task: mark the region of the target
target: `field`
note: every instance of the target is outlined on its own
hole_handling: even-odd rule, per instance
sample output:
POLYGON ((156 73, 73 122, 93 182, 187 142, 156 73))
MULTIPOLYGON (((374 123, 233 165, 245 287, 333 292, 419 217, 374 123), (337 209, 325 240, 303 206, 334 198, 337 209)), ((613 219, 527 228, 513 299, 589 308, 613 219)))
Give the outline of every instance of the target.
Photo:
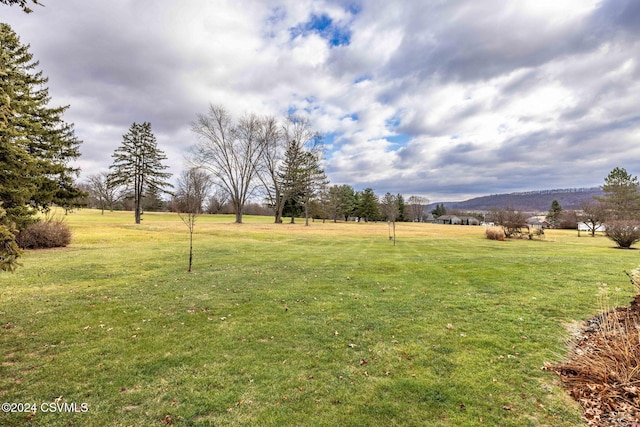
POLYGON ((580 426, 580 408, 566 396, 554 374, 541 369, 544 363, 560 360, 566 352, 568 325, 596 314, 605 305, 627 304, 634 290, 624 273, 640 265, 637 251, 616 250, 606 237, 578 237, 574 231, 548 231, 543 240, 498 242, 484 239, 484 228, 398 223, 396 247, 389 241, 387 223, 350 223, 272 224, 272 218, 246 217, 244 225, 233 224, 231 216, 199 216, 194 235, 194 271, 188 274, 188 229, 175 214, 145 213, 142 225, 135 226, 132 213, 83 210, 65 216, 75 236, 69 248, 26 252, 17 274, 0 274, 0 402, 14 402, 21 413, 0 412, 0 425, 63 426, 237 426, 254 425, 367 426, 580 426))

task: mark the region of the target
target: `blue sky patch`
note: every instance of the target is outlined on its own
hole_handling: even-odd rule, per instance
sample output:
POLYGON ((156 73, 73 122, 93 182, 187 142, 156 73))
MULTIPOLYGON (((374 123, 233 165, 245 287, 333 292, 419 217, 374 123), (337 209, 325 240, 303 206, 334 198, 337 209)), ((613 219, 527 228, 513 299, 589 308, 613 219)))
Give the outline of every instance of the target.
POLYGON ((358 114, 354 113, 350 114, 348 114, 342 117, 341 116, 341 120, 347 119, 351 119, 353 121, 358 121, 359 119, 359 118, 358 114))
POLYGON ((346 27, 338 26, 328 15, 324 14, 320 15, 312 14, 310 20, 290 29, 291 40, 299 36, 306 36, 312 33, 316 33, 329 42, 332 47, 349 45, 351 36, 351 31, 346 27))
POLYGON ((390 142, 395 144, 404 145, 409 142, 411 139, 410 135, 400 133, 392 136, 385 137, 386 140, 390 142))

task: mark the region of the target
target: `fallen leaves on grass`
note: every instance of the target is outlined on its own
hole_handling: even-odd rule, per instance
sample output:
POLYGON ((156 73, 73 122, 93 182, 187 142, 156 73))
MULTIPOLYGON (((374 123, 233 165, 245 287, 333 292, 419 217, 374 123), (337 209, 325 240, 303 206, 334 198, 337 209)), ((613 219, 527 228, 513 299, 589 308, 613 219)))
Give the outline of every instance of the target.
POLYGON ((583 408, 583 416, 588 426, 629 426, 640 425, 640 395, 639 391, 640 381, 640 295, 627 307, 620 307, 590 319, 582 329, 573 348, 565 362, 545 365, 545 369, 554 371, 560 376, 567 391, 583 408))

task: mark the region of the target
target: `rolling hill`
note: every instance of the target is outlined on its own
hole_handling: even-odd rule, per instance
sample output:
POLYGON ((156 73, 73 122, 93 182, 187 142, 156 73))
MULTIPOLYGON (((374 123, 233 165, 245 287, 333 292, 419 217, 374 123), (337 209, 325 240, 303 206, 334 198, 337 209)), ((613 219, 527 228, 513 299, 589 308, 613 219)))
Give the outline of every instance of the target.
POLYGON ((604 192, 598 187, 590 188, 558 189, 524 192, 518 192, 506 194, 497 194, 473 198, 465 201, 455 202, 441 202, 429 204, 428 210, 434 209, 437 204, 442 203, 448 210, 455 209, 470 211, 480 211, 489 210, 493 208, 499 208, 512 207, 516 209, 531 212, 544 212, 548 211, 553 200, 557 200, 564 209, 579 209, 580 205, 583 201, 590 200, 595 196, 601 196, 604 192))

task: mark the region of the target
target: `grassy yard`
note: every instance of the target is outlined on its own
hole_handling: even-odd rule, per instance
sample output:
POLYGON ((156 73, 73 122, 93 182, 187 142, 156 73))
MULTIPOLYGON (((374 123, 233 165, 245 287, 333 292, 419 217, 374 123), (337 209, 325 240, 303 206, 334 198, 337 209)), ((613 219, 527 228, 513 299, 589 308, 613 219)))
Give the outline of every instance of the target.
POLYGON ((176 215, 146 213, 142 225, 133 225, 133 213, 82 210, 65 217, 75 234, 71 246, 64 249, 27 252, 17 274, 0 274, 0 401, 36 405, 37 413, 0 413, 0 426, 76 426, 243 426, 248 425, 377 426, 580 426, 580 411, 559 386, 553 373, 541 370, 544 363, 564 356, 568 324, 595 315, 603 304, 602 289, 609 289, 607 305, 626 304, 634 291, 624 272, 640 265, 638 251, 617 250, 605 237, 578 237, 576 232, 549 231, 543 241, 491 241, 484 238, 484 228, 398 223, 396 247, 388 239, 388 224, 325 223, 273 225, 271 218, 247 217, 244 225, 233 224, 231 216, 202 216, 196 226, 194 272, 188 274, 188 229, 176 215), (77 404, 77 413, 58 411, 55 404, 77 404))

